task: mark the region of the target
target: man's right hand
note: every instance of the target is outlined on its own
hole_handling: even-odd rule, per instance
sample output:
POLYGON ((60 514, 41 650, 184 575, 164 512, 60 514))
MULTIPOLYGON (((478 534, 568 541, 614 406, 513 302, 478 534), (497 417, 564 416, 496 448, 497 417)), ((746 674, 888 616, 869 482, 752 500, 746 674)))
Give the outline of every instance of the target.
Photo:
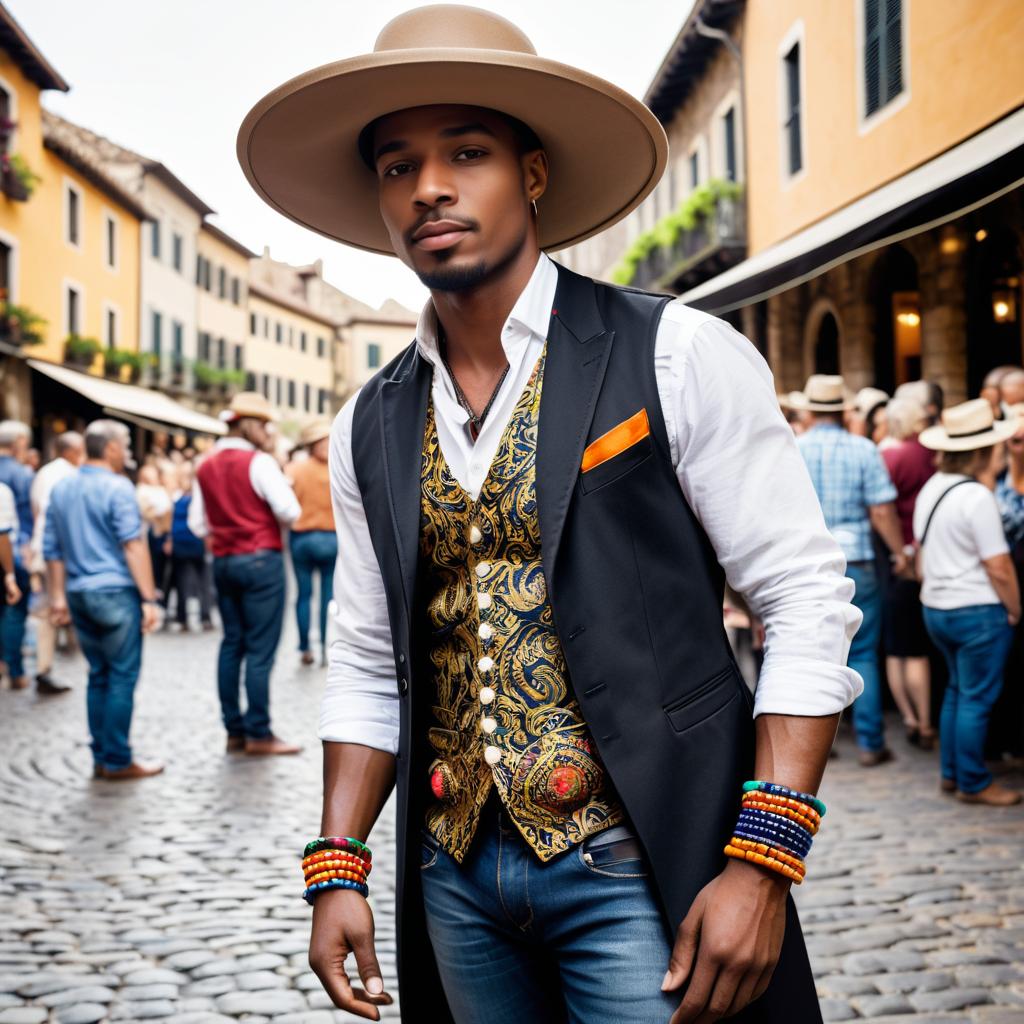
POLYGON ((374 924, 372 911, 366 899, 356 891, 342 890, 323 890, 315 899, 309 954, 310 966, 337 1007, 370 1020, 380 1021, 378 1006, 392 1004, 394 999, 383 990, 382 974, 377 959, 374 942, 374 924), (349 953, 353 954, 362 986, 352 986, 345 969, 345 962, 349 953))
POLYGON ((57 627, 70 625, 71 619, 67 602, 65 597, 62 593, 61 595, 51 595, 50 604, 50 617, 52 625, 57 627))
POLYGON ((155 602, 143 602, 142 607, 141 632, 146 635, 157 629, 160 624, 160 619, 161 615, 160 608, 155 602))

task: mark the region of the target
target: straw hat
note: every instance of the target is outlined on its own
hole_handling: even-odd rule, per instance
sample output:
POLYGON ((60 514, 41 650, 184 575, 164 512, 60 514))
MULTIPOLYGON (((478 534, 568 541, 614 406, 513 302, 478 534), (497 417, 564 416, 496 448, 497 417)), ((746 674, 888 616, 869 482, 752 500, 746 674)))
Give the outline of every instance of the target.
POLYGON ((841 376, 816 374, 809 378, 803 392, 791 392, 787 397, 787 402, 791 408, 802 411, 819 412, 843 412, 855 407, 855 403, 841 376))
POLYGON ((266 202, 289 218, 328 237, 369 251, 393 254, 390 238, 379 215, 377 176, 360 157, 359 134, 376 118, 405 109, 435 104, 463 104, 492 109, 517 118, 535 131, 548 155, 552 172, 546 193, 537 203, 540 246, 550 251, 574 244, 622 219, 654 189, 667 163, 668 145, 663 127, 647 107, 618 87, 584 71, 539 56, 525 34, 504 18, 476 8, 444 4, 414 9, 398 16, 381 30, 372 53, 320 66, 289 80, 262 98, 245 117, 237 136, 236 153, 248 181, 266 202))
POLYGON ((306 447, 311 447, 321 440, 330 436, 332 421, 328 419, 319 419, 310 423, 303 427, 300 433, 299 446, 306 447))
POLYGON ((244 391, 234 395, 227 409, 219 415, 222 420, 229 423, 246 418, 253 418, 268 421, 274 421, 278 419, 278 415, 264 396, 258 392, 244 391))
POLYGON ((854 400, 854 406, 859 415, 866 419, 877 406, 887 404, 891 397, 883 390, 873 387, 866 387, 858 391, 854 400))
POLYGON ((995 422, 991 405, 986 399, 978 398, 952 407, 943 411, 940 424, 922 431, 918 439, 925 448, 941 451, 968 451, 993 445, 1012 436, 1018 428, 1019 420, 1015 417, 995 422))

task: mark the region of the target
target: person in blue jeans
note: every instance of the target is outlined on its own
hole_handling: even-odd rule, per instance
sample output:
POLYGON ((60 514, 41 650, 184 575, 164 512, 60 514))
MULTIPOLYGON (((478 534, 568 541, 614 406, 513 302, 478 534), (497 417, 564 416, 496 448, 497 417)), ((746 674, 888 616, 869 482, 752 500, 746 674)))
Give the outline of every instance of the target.
POLYGON ((52 491, 42 545, 49 574, 52 618, 56 626, 73 622, 89 666, 87 708, 95 777, 111 780, 137 779, 161 773, 163 765, 135 762, 129 740, 135 689, 141 665, 142 637, 157 626, 160 618, 150 558, 134 489, 122 472, 130 460, 130 436, 127 428, 114 420, 98 420, 85 431, 86 460, 78 472, 59 482, 52 491))
POLYGON ((20 595, 18 601, 7 606, 4 612, 0 632, 3 659, 6 663, 12 689, 26 689, 30 682, 24 669, 23 650, 30 595, 30 575, 28 569, 29 548, 33 530, 33 517, 30 493, 34 475, 33 470, 22 462, 31 438, 31 432, 26 424, 13 420, 0 421, 0 483, 8 485, 14 497, 17 516, 17 528, 12 537, 15 579, 20 595))
POLYGON ((897 493, 880 454, 872 441, 846 431, 843 413, 855 407, 840 375, 812 375, 804 391, 789 397, 791 407, 809 414, 811 427, 796 439, 822 507, 826 526, 842 548, 847 560, 847 575, 855 584, 854 604, 862 613, 863 621, 851 644, 847 664, 863 678, 864 690, 854 703, 852 714, 861 765, 868 768, 894 759, 892 752, 885 744, 879 655, 883 597, 875 566, 871 535, 874 528, 890 551, 895 575, 906 573, 910 552, 905 548, 895 503, 897 493))
POLYGON ((920 433, 921 444, 940 453, 937 473, 921 488, 914 511, 914 534, 921 547, 922 601, 926 628, 948 664, 949 676, 940 717, 941 788, 965 802, 1003 807, 1021 802, 1021 794, 995 782, 983 759, 990 715, 1004 685, 1004 666, 1012 644, 1014 627, 1021 619, 1021 599, 1017 575, 993 490, 1007 460, 1002 442, 1017 430, 1016 420, 994 422, 991 405, 982 398, 946 410, 941 424, 920 433))
POLYGON ((299 442, 309 450, 309 458, 294 464, 290 474, 294 491, 302 510, 302 515, 291 526, 290 547, 297 584, 296 613, 302 664, 311 665, 315 661, 310 646, 310 610, 314 575, 319 573, 319 635, 322 666, 326 664, 326 644, 328 611, 333 591, 333 577, 338 548, 331 504, 328 464, 329 438, 332 423, 328 420, 319 420, 304 428, 299 442))

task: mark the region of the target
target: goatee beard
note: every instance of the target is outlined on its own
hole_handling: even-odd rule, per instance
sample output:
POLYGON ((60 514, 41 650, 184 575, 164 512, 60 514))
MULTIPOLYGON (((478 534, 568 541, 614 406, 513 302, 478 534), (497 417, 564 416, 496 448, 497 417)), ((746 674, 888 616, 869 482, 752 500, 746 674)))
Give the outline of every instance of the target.
POLYGON ((432 291, 459 293, 472 291, 491 279, 501 274, 520 254, 526 241, 527 232, 524 226, 523 232, 503 257, 493 264, 488 264, 485 259, 468 266, 440 266, 433 270, 417 272, 417 276, 423 285, 432 291))

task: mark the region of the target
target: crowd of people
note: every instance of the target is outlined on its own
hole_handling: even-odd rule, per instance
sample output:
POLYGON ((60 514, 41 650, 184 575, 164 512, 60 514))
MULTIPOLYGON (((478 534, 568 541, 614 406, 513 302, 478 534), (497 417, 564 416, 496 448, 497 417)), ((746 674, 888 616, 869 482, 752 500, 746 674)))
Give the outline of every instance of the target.
POLYGON ((261 394, 238 394, 224 414, 228 432, 208 452, 154 445, 139 465, 134 461, 130 430, 116 420, 97 419, 81 434, 69 431, 55 438, 51 460, 34 470, 29 459, 31 431, 16 420, 0 422, 0 560, 6 596, 0 632, 4 676, 10 689, 30 689, 25 654, 35 649, 35 689, 47 696, 71 692, 68 682, 54 678, 53 659, 61 633, 67 646, 78 644, 88 664, 87 708, 95 777, 112 780, 141 778, 160 773, 163 765, 135 760, 128 736, 145 635, 157 629, 215 630, 215 608, 223 634, 217 664, 217 681, 228 751, 258 756, 297 753, 301 748, 276 737, 270 726, 270 677, 281 633, 286 601, 284 537, 287 533, 298 594, 295 607, 301 665, 314 665, 313 642, 319 646, 321 666, 326 663, 326 643, 336 549, 327 472, 329 420, 310 424, 287 454, 273 425, 276 415, 261 394), (313 636, 310 610, 315 576, 319 574, 319 633, 313 636))
POLYGON ((874 768, 894 758, 884 734, 883 678, 901 715, 908 741, 925 751, 940 748, 940 789, 970 803, 1002 807, 1020 802, 1022 794, 996 781, 988 762, 1024 756, 1024 692, 1021 687, 1024 650, 1019 573, 1024 565, 1024 368, 1002 367, 990 373, 978 398, 944 409, 942 389, 933 382, 917 381, 901 385, 892 396, 872 387, 851 395, 839 375, 813 375, 803 390, 781 400, 819 498, 827 526, 844 551, 863 621, 850 647, 849 663, 864 679, 864 690, 851 709, 861 765, 874 768), (941 707, 936 731, 932 714, 936 703, 941 707))
MULTIPOLYGON (((0 558, 7 603, 0 628, 4 667, 11 689, 31 687, 24 660, 27 624, 34 624, 35 688, 46 696, 72 689, 52 674, 59 629, 76 639, 89 664, 87 700, 96 776, 112 779, 145 777, 162 768, 133 760, 128 735, 144 635, 154 629, 213 630, 215 608, 223 634, 216 666, 227 751, 287 755, 301 749, 272 733, 269 685, 285 612, 285 550, 289 553, 297 589, 295 608, 301 665, 324 664, 337 545, 328 480, 329 421, 311 423, 286 458, 278 457, 273 410, 260 394, 242 393, 225 413, 229 432, 208 451, 154 447, 136 468, 128 429, 113 420, 97 420, 82 434, 67 432, 56 438, 51 461, 32 469, 29 427, 13 421, 0 422, 0 558), (319 608, 313 616, 313 589, 318 576, 319 608)), ((849 663, 865 681, 850 715, 862 766, 873 767, 893 760, 882 714, 886 684, 910 743, 926 752, 939 748, 941 788, 968 802, 1001 806, 1020 801, 1022 795, 996 781, 987 762, 1024 757, 1024 634, 1018 576, 1024 562, 1024 368, 1003 367, 989 375, 979 398, 944 410, 942 389, 927 380, 903 384, 891 395, 872 387, 851 395, 840 376, 817 375, 781 401, 819 498, 826 525, 843 549, 863 620, 849 650, 849 663)))

